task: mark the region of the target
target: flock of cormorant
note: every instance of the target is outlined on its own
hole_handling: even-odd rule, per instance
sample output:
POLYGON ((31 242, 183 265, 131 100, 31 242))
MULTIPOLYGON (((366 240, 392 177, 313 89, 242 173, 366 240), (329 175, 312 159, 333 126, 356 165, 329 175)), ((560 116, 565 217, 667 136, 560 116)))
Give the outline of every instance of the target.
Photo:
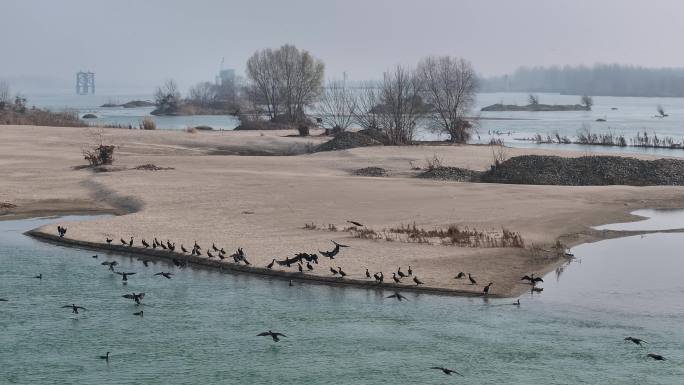
MULTIPOLYGON (((303 252, 291 257, 280 260, 273 258, 266 267, 271 270, 275 265, 289 267, 296 265, 300 273, 304 273, 304 265, 308 271, 314 270, 314 265, 318 264, 318 255, 314 253, 307 253, 303 252)), ((236 252, 228 256, 225 250, 212 243, 211 249, 206 250, 207 258, 218 258, 222 260, 230 257, 236 263, 250 264, 243 249, 239 247, 236 252)), ((418 286, 424 283, 413 274, 413 270, 410 265, 405 274, 399 266, 397 271, 392 273, 392 278, 395 283, 401 283, 404 278, 412 277, 413 282, 418 286)), ((151 245, 143 238, 140 242, 144 248, 160 248, 166 250, 175 251, 176 244, 167 240, 166 243, 159 241, 155 236, 151 245)), ((136 272, 115 271, 115 267, 119 264, 115 261, 104 261, 101 265, 108 266, 109 270, 122 277, 124 284, 128 281, 128 277, 136 274, 136 272)), ((341 249, 350 246, 331 241, 335 247, 329 251, 318 251, 321 255, 332 260, 339 254, 341 249)), ((544 280, 531 274, 522 277, 520 281, 526 281, 532 285, 532 292, 540 292, 544 289, 536 286, 544 280)), ((132 293, 121 296, 124 298, 133 300, 137 305, 141 305, 146 293, 132 293)), ((365 275, 367 279, 373 278, 379 285, 385 280, 383 272, 372 273, 366 268, 365 275)), ((271 337, 274 342, 278 342, 285 334, 269 330, 256 335, 271 337)), ((460 272, 453 278, 460 279, 467 277, 471 285, 478 284, 471 273, 460 272)), ((429 368, 439 370, 448 375, 463 375, 455 370, 439 366, 429 368)), ((61 307, 71 309, 73 314, 79 314, 79 310, 87 310, 86 308, 72 303, 61 307)), ((195 242, 189 254, 193 256, 202 256, 202 247, 195 242)), ((343 278, 347 275, 338 265, 337 268, 330 267, 331 274, 343 278)), ((647 342, 642 339, 629 336, 623 339, 639 346, 647 342)), ((399 292, 395 293, 384 298, 395 299, 400 302, 409 300, 399 292)), ((174 265, 179 268, 187 267, 187 261, 180 259, 172 258, 174 265)), ((162 271, 152 275, 171 279, 175 273, 162 271)), ((650 353, 646 357, 659 361, 666 360, 662 355, 650 353)), ((63 239, 68 229, 60 225, 57 228, 59 237, 63 239)), ((121 238, 120 243, 131 248, 134 244, 134 236, 127 241, 121 238)), ((493 283, 489 282, 483 289, 483 295, 487 295, 493 283)), ((141 310, 132 314, 136 316, 143 317, 145 311, 141 310)), ((98 357, 109 362, 110 352, 103 356, 98 357)), ((180 247, 182 253, 189 253, 182 243, 180 247)), ((43 279, 42 273, 34 276, 35 279, 43 279)), ((111 244, 113 239, 106 237, 106 243, 111 244)), ((139 258, 146 267, 149 261, 139 258)), ((519 299, 511 305, 521 306, 519 299)), ((8 301, 1 297, 0 301, 8 301)), ((96 254, 92 258, 99 258, 96 254)))

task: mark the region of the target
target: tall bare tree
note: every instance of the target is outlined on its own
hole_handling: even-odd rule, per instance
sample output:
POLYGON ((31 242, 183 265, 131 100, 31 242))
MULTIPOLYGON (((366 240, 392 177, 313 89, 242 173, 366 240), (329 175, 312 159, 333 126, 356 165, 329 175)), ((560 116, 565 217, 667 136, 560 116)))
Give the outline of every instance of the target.
POLYGON ((324 65, 322 61, 313 57, 309 52, 297 49, 294 45, 284 45, 276 50, 266 49, 255 52, 247 61, 247 74, 250 84, 248 95, 254 105, 262 105, 266 107, 266 112, 272 120, 282 113, 288 121, 299 121, 303 119, 305 108, 313 104, 321 92, 324 73, 324 65))
POLYGON ((375 107, 378 117, 380 127, 387 135, 391 144, 401 145, 412 143, 416 126, 419 119, 425 114, 426 110, 420 95, 421 89, 421 79, 415 71, 402 66, 398 66, 393 70, 384 73, 380 91, 380 98, 381 104, 375 107))
POLYGON ((178 89, 177 83, 173 80, 169 79, 161 86, 157 88, 154 95, 155 103, 157 107, 156 111, 161 114, 168 114, 176 112, 180 106, 181 99, 181 95, 178 89))
POLYGON ((317 114, 322 121, 324 125, 337 130, 345 130, 351 125, 356 109, 357 102, 353 91, 346 86, 346 82, 337 80, 333 80, 328 82, 322 92, 319 100, 317 104, 317 114))
POLYGON ((2 80, 1 82, 0 80, 0 110, 3 109, 10 104, 11 100, 9 83, 6 81, 2 80))
POLYGON ((188 94, 188 98, 190 102, 203 107, 210 106, 216 102, 217 98, 217 86, 209 82, 201 82, 190 88, 188 94))
POLYGON ((378 106, 381 105, 380 83, 369 81, 363 83, 356 94, 356 107, 353 114, 355 123, 365 129, 375 129, 380 130, 380 119, 378 106))
POLYGON ((440 57, 427 57, 420 62, 417 69, 421 82, 422 89, 420 93, 425 103, 431 107, 431 113, 427 114, 431 121, 430 128, 434 131, 449 134, 449 140, 453 142, 464 143, 470 139, 472 126, 466 119, 474 104, 478 83, 475 72, 470 62, 463 59, 446 56, 440 57))

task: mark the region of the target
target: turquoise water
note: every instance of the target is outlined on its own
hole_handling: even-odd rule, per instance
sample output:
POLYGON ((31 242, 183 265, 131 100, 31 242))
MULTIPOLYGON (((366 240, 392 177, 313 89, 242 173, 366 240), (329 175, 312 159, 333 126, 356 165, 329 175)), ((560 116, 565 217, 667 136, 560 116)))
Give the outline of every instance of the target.
MULTIPOLYGON (((521 308, 509 305, 514 299, 459 298, 407 293, 407 303, 384 299, 390 292, 300 284, 289 287, 286 281, 189 268, 181 271, 161 261, 146 267, 134 257, 98 253, 99 259, 90 258, 95 252, 40 243, 20 233, 43 224, 48 220, 0 221, 0 297, 10 301, 0 303, 0 383, 40 384, 45 383, 95 384, 373 384, 400 383, 432 384, 455 383, 488 384, 682 384, 684 355, 684 259, 679 251, 684 243, 684 234, 657 234, 610 240, 574 248, 577 261, 546 277, 542 294, 520 296, 521 308), (105 260, 118 260, 119 270, 137 272, 126 285, 99 263, 105 260), (143 319, 131 314, 141 308, 120 296, 131 291, 146 293, 143 319), (288 335, 279 343, 254 335, 269 328, 288 335), (449 377, 426 368, 436 365, 458 369, 465 377, 449 377), (644 349, 622 340, 628 334, 650 341, 644 349), (77 316, 59 306, 73 303, 89 308, 77 316), (662 354, 669 360, 659 363, 645 358, 647 351, 662 354), (177 273, 172 280, 151 276, 161 270, 177 273), (112 351, 109 365, 96 357, 112 351), (43 280, 30 278, 42 272, 43 280)), ((60 223, 84 218, 61 218, 60 223)))

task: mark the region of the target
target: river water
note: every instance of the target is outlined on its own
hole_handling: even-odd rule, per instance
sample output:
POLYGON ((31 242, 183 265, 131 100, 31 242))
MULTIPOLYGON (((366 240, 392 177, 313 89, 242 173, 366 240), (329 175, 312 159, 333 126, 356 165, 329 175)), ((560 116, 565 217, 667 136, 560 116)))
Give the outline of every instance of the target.
MULTIPOLYGON (((528 93, 479 93, 474 113, 482 118, 473 141, 487 144, 492 138, 501 139, 509 146, 522 147, 537 147, 583 151, 614 151, 676 156, 684 156, 684 149, 611 148, 603 146, 553 145, 532 143, 521 139, 530 138, 537 134, 553 136, 557 133, 572 138, 584 127, 595 133, 608 133, 624 135, 628 142, 638 133, 656 134, 661 137, 669 136, 680 142, 684 140, 684 98, 608 97, 594 97, 595 105, 591 111, 539 112, 478 112, 482 107, 497 103, 526 105, 528 93), (670 115, 665 118, 654 118, 658 104, 670 115), (600 118, 607 122, 595 122, 600 118)), ((124 103, 131 100, 151 100, 153 95, 136 90, 101 89, 97 94, 75 95, 72 90, 64 90, 48 93, 27 93, 30 105, 58 110, 72 109, 81 114, 94 113, 99 118, 86 120, 91 124, 114 124, 137 127, 144 117, 150 114, 152 107, 134 108, 104 108, 98 107, 107 102, 124 103)), ((153 117, 160 129, 182 129, 200 125, 229 130, 234 128, 240 123, 234 116, 199 116, 153 117)), ((537 94, 542 104, 579 104, 580 96, 543 93, 537 94)), ((417 139, 438 140, 446 138, 426 129, 427 122, 422 122, 418 130, 417 139)))
MULTIPOLYGON (((0 383, 143 384, 360 384, 412 383, 531 384, 681 384, 684 377, 684 260, 680 251, 684 241, 683 234, 655 234, 603 241, 573 248, 577 260, 545 277, 543 293, 521 295, 521 307, 510 305, 513 299, 462 298, 406 293, 409 301, 401 302, 383 298, 392 292, 301 284, 289 287, 286 281, 189 268, 181 271, 161 261, 146 266, 129 256, 93 252, 51 245, 23 236, 22 232, 55 220, 0 221, 0 297, 9 300, 0 304, 0 383), (118 260, 120 271, 136 272, 126 285, 99 263, 105 260, 118 260), (255 334, 270 329, 287 334, 278 344, 255 334), (144 306, 138 307, 120 295, 131 292, 145 292, 144 306), (465 377, 449 376, 427 368, 437 365, 459 370, 465 377), (643 348, 622 340, 630 334, 650 342, 643 348), (60 306, 73 303, 88 308, 77 316, 60 306), (658 362, 646 358, 648 351, 664 355, 669 360, 658 362), (171 280, 151 275, 162 270, 177 273, 171 280), (108 350, 112 353, 108 364, 97 358, 108 350), (131 314, 144 308, 143 319, 131 314), (31 278, 42 272, 43 280, 31 278)), ((87 218, 69 217, 60 219, 60 223, 87 218)))

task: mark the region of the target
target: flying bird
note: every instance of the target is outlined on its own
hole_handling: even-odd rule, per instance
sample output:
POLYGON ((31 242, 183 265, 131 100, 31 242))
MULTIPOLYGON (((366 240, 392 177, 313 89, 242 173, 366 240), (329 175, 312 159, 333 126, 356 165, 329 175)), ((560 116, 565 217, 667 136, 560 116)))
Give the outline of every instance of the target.
POLYGON ((641 346, 642 343, 647 343, 646 341, 642 339, 629 336, 623 339, 626 341, 628 341, 632 342, 637 345, 641 346))
POLYGON ((463 376, 463 375, 455 370, 442 367, 435 366, 430 368, 431 369, 441 370, 444 374, 448 375, 452 375, 453 373, 463 376))
POLYGON ((271 336, 274 342, 278 342, 279 340, 279 336, 286 337, 286 335, 277 332, 273 332, 271 330, 257 334, 257 336, 271 336))
POLYGON ((117 272, 119 271, 115 272, 115 273, 122 276, 122 281, 126 281, 128 280, 128 276, 136 274, 136 272, 117 272))
POLYGON ((61 307, 64 308, 71 308, 73 314, 77 314, 79 313, 78 311, 79 309, 86 310, 88 310, 87 309, 81 306, 77 306, 74 304, 70 305, 65 305, 61 307))
POLYGON ((337 242, 331 240, 331 242, 336 246, 330 251, 319 251, 322 255, 331 259, 335 259, 334 258, 339 252, 341 247, 349 247, 349 246, 337 243, 337 242))
POLYGON ((387 298, 395 298, 399 301, 405 300, 409 300, 398 292, 395 292, 395 293, 391 295, 386 297, 387 298))
POLYGON ((137 295, 134 291, 132 294, 126 294, 122 296, 123 298, 132 299, 136 302, 137 305, 141 304, 141 300, 144 298, 145 294, 146 293, 137 293, 137 295))
POLYGON ((170 272, 160 272, 153 275, 156 276, 162 276, 168 279, 172 279, 171 278, 174 274, 170 272))

